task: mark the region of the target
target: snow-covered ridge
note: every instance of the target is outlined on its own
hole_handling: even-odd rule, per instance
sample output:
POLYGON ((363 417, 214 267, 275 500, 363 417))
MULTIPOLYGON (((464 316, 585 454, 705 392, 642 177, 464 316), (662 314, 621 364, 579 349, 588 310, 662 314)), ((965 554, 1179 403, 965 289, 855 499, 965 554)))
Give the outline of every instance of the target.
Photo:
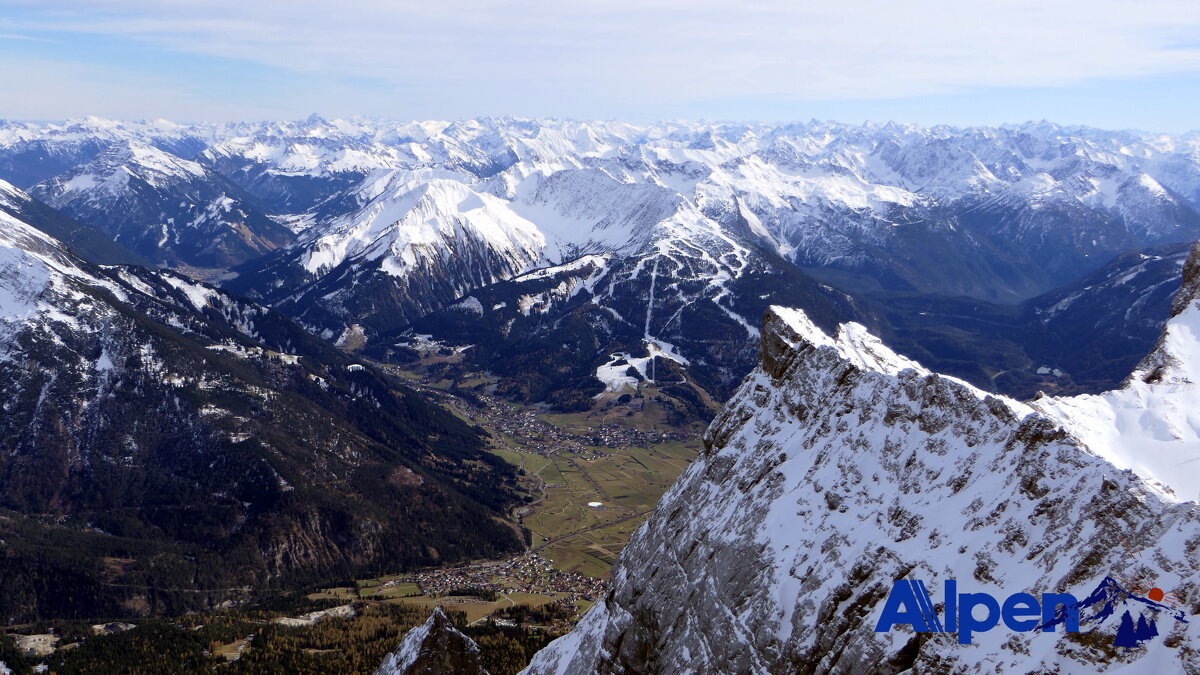
POLYGON ((873 370, 890 375, 896 375, 905 370, 912 370, 923 375, 929 375, 929 371, 916 362, 894 353, 864 327, 856 323, 841 324, 835 336, 829 336, 819 328, 800 310, 792 308, 773 306, 770 311, 787 325, 794 333, 797 340, 790 345, 794 350, 803 343, 821 347, 831 347, 844 359, 858 368, 873 370))
MULTIPOLYGON (((1033 409, 1050 417, 1084 442, 1088 448, 1120 469, 1129 469, 1169 498, 1184 501, 1200 501, 1200 247, 1194 248, 1184 271, 1195 279, 1178 294, 1175 312, 1165 327, 1159 344, 1119 389, 1101 394, 1070 397, 1040 397, 1028 405, 998 396, 1012 409, 1026 415, 1033 409)), ((927 376, 931 372, 911 360, 894 353, 861 326, 853 323, 840 325, 836 337, 827 336, 799 310, 774 306, 771 310, 810 345, 833 347, 843 359, 856 367, 895 376, 905 369, 927 376)), ((940 377, 957 382, 980 398, 991 395, 955 378, 940 377)))
POLYGON ((187 139, 212 139, 223 133, 218 126, 203 124, 179 124, 165 120, 118 121, 89 116, 60 123, 43 123, 0 120, 0 148, 7 148, 30 142, 47 141, 54 143, 75 143, 100 139, 106 141, 125 141, 132 140, 156 142, 169 142, 187 139))
POLYGON ((19 208, 20 204, 28 199, 28 196, 10 183, 6 181, 0 180, 0 200, 3 200, 2 204, 9 208, 19 208))
POLYGON ((536 226, 512 212, 505 202, 489 194, 475 192, 461 182, 441 179, 418 182, 395 178, 359 211, 338 219, 324 227, 305 244, 302 265, 309 273, 318 274, 331 270, 351 258, 382 259, 382 267, 387 273, 399 276, 407 274, 430 249, 453 249, 454 243, 466 239, 474 240, 512 259, 518 268, 527 267, 538 256, 545 241, 536 226))
MULTIPOLYGON (((1200 529, 1195 495, 1169 495, 1164 488, 1186 489, 1185 477, 1142 474, 1113 461, 1114 447, 1093 444, 1107 420, 1061 414, 1078 399, 1041 399, 1030 406, 984 392, 906 361, 853 325, 828 336, 797 311, 774 307, 764 320, 761 367, 751 374, 706 432, 706 452, 686 470, 622 553, 614 572, 614 590, 588 613, 576 629, 537 654, 527 674, 639 673, 656 667, 679 673, 876 672, 1187 672, 1200 666, 1192 652, 1171 647, 1200 638, 1200 622, 1159 618, 1163 637, 1134 652, 1086 647, 1087 642, 1110 644, 1115 626, 1085 626, 1091 638, 997 630, 974 634, 974 647, 964 648, 947 639, 914 640, 908 629, 876 634, 874 625, 894 579, 925 579, 940 603, 940 581, 955 578, 965 592, 986 592, 1001 598, 1017 592, 1069 592, 1082 599, 1116 575, 1176 592, 1189 613, 1200 599, 1200 529)), ((1175 371, 1161 371, 1162 391, 1131 384, 1115 396, 1144 428, 1159 431, 1200 419, 1200 401, 1184 389, 1197 336, 1191 330, 1200 260, 1197 252, 1188 265, 1185 307, 1169 322, 1163 342, 1146 364, 1175 364, 1175 371)), ((1106 438, 1139 448, 1146 437, 1117 424, 1106 438)), ((1159 443, 1187 450, 1191 428, 1175 440, 1160 436, 1159 443)), ((1131 377, 1153 387, 1156 365, 1131 377)))
POLYGON ((582 256, 565 264, 542 268, 516 276, 512 281, 528 281, 551 278, 561 273, 577 272, 591 267, 595 270, 591 274, 597 274, 603 271, 611 260, 613 256, 592 254, 582 256))
POLYGON ((102 291, 120 300, 127 299, 127 289, 114 281, 94 273, 53 238, 0 210, 0 363, 21 357, 13 355, 19 351, 17 337, 23 332, 34 330, 55 339, 59 330, 77 330, 95 305, 88 292, 102 291))

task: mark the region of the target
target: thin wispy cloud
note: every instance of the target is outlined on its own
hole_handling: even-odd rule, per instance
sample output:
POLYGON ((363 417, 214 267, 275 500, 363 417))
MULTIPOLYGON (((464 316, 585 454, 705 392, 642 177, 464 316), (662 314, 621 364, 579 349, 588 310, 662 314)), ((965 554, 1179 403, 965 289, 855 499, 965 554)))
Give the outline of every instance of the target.
POLYGON ((48 38, 12 33, 8 33, 0 32, 0 40, 9 40, 28 41, 48 43, 56 42, 56 41, 48 38))
POLYGON ((1200 73, 1200 7, 1192 0, 1080 1, 989 0, 980 2, 851 0, 835 3, 674 1, 618 2, 466 1, 431 3, 367 1, 334 3, 300 0, 289 2, 115 0, 101 3, 63 0, 46 9, 41 2, 2 2, 15 9, 0 29, 11 34, 120 41, 153 50, 241 62, 309 81, 314 89, 338 86, 370 114, 387 105, 454 114, 542 112, 580 116, 608 115, 639 106, 649 111, 663 111, 714 100, 866 101, 961 93, 983 88, 1068 86, 1085 82, 1200 73), (355 80, 383 83, 372 91, 353 85, 355 80))

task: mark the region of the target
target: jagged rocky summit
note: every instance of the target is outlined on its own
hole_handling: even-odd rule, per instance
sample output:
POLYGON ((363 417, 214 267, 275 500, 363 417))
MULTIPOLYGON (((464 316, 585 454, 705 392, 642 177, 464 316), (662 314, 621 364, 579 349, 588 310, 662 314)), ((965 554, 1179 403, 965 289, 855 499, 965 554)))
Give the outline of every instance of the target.
POLYGON ((489 675, 483 667, 479 648, 473 640, 456 629, 440 607, 436 607, 424 624, 410 630, 405 636, 397 650, 388 656, 374 675, 489 675))
POLYGON ((531 675, 601 673, 719 673, 1200 672, 1200 656, 1192 647, 1200 633, 1200 506, 1200 433, 1200 246, 1185 264, 1184 283, 1160 342, 1119 390, 1098 396, 1041 397, 1027 404, 990 394, 901 357, 855 323, 826 335, 800 311, 773 306, 763 321, 761 361, 706 432, 704 453, 684 473, 624 550, 614 571, 612 588, 573 631, 541 651, 525 672, 531 675), (1111 613, 1085 605, 1080 632, 1012 631, 1002 624, 961 645, 952 634, 915 633, 906 625, 876 633, 882 609, 895 579, 923 580, 938 614, 944 613, 943 581, 956 579, 960 592, 988 593, 1001 600, 1015 593, 1071 593, 1083 606, 1104 594, 1115 578, 1125 585, 1121 608, 1140 612, 1158 635, 1127 648, 1119 645, 1121 612, 1108 622, 1086 620, 1111 613), (1173 604, 1169 613, 1128 597, 1158 590, 1173 604))

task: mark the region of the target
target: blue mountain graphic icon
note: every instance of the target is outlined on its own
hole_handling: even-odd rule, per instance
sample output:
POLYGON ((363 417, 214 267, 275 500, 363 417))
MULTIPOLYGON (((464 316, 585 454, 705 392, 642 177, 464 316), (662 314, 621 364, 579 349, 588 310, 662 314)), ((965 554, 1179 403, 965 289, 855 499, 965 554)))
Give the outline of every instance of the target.
POLYGON ((1095 627, 1103 625, 1115 616, 1120 623, 1117 632, 1117 646, 1130 647, 1136 646, 1158 634, 1157 619, 1163 614, 1183 623, 1188 623, 1184 612, 1130 593, 1111 577, 1106 576, 1086 598, 1077 602, 1069 608, 1062 606, 1058 607, 1054 618, 1034 628, 1036 631, 1061 625, 1067 620, 1069 610, 1077 610, 1081 626, 1095 627), (1136 629, 1133 625, 1137 616, 1136 629))

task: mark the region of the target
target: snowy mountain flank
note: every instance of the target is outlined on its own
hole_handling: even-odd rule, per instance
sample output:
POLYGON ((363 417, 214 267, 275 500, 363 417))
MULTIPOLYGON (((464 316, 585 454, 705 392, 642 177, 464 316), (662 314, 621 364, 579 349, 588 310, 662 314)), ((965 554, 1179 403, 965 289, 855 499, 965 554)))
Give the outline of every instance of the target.
POLYGON ((1025 404, 978 389, 898 355, 859 325, 848 323, 828 334, 797 310, 775 306, 763 319, 761 361, 706 431, 703 455, 686 470, 620 555, 611 592, 590 610, 576 629, 539 653, 526 671, 529 675, 587 673, 1197 672, 1200 658, 1189 646, 1200 636, 1200 522, 1195 501, 1200 495, 1200 266, 1200 245, 1186 261, 1183 285, 1158 344, 1118 390, 1097 396, 1041 397, 1025 404), (1002 599, 1014 593, 1069 593, 1081 601, 1082 632, 993 630, 974 633, 972 645, 959 644, 953 634, 915 633, 906 625, 875 632, 885 599, 897 579, 921 580, 931 589, 933 610, 945 611, 942 581, 955 579, 961 592, 985 592, 1002 599), (1113 644, 1121 611, 1162 634, 1130 649, 1113 644), (1182 601, 1174 610, 1121 590, 1110 576, 1171 592, 1182 601))
MULTIPOLYGON (((6 580, 0 613, 7 624, 53 616, 107 616, 175 612, 242 600, 250 587, 382 565, 401 566, 520 550, 518 535, 498 518, 516 497, 514 469, 485 451, 478 432, 437 406, 305 331, 280 314, 169 270, 97 265, 84 261, 55 239, 0 208, 0 509, 0 575, 6 580), (69 586, 69 595, 44 591, 69 586)), ((0 200, 19 205, 29 198, 7 188, 0 200)))
POLYGON ((104 231, 119 243, 152 261, 200 267, 224 267, 254 258, 291 241, 291 232, 258 211, 242 191, 211 170, 141 142, 131 141, 112 145, 93 160, 31 187, 31 194, 69 215, 104 231))
POLYGON ((228 284, 229 288, 271 304, 334 339, 356 324, 369 325, 373 336, 384 330, 404 327, 420 316, 450 304, 469 291, 528 270, 539 258, 546 241, 535 225, 514 213, 506 202, 487 193, 478 193, 459 181, 393 171, 379 174, 348 196, 363 206, 303 233, 298 244, 239 270, 242 276, 228 284))

